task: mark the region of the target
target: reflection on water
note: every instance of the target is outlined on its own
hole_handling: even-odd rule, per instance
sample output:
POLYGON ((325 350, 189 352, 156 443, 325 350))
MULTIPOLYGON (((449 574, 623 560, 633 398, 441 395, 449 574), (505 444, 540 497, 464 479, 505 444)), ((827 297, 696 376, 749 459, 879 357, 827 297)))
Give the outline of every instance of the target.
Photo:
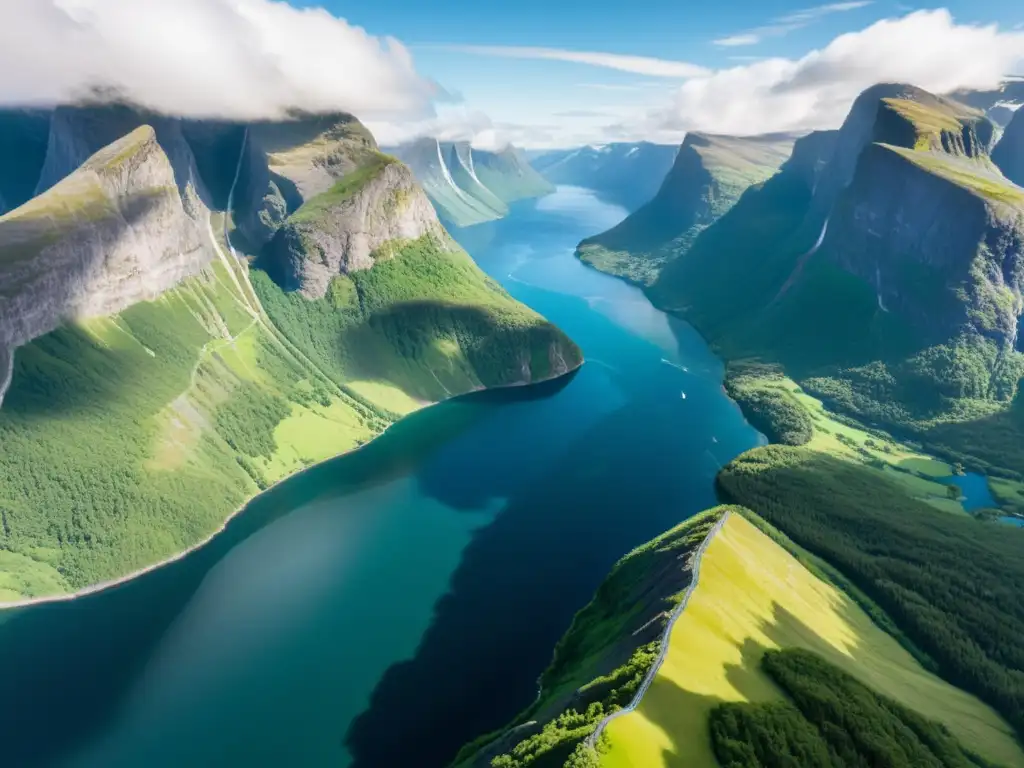
POLYGON ((457 234, 479 264, 512 294, 556 322, 581 345, 589 363, 575 375, 538 387, 481 393, 417 413, 360 451, 309 470, 261 496, 206 548, 123 586, 73 602, 41 606, 0 615, 0 735, 12 765, 121 768, 131 766, 441 766, 467 741, 502 724, 531 701, 553 646, 613 563, 631 548, 714 502, 713 479, 718 467, 759 440, 721 389, 722 367, 693 330, 653 309, 639 290, 581 265, 572 254, 579 239, 615 224, 625 213, 579 189, 566 188, 538 202, 518 205, 509 218, 457 234))

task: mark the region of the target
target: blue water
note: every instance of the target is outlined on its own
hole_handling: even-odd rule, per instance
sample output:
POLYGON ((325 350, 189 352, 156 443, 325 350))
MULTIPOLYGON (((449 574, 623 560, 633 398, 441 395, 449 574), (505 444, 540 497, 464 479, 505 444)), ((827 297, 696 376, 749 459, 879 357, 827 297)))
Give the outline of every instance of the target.
POLYGON ((5 765, 110 768, 353 766, 369 768, 444 766, 462 744, 503 724, 530 702, 556 642, 619 556, 714 502, 713 478, 722 464, 760 441, 721 388, 723 367, 692 329, 654 309, 639 290, 583 266, 572 255, 578 240, 617 223, 626 213, 580 189, 564 188, 539 202, 519 205, 508 219, 458 234, 478 263, 514 295, 558 324, 582 346, 588 362, 576 375, 538 387, 474 395, 414 414, 361 451, 321 465, 261 495, 206 548, 124 585, 80 600, 0 613, 0 749, 5 765))
POLYGON ((987 478, 983 475, 972 473, 967 473, 963 475, 956 475, 938 479, 942 484, 955 485, 961 488, 964 498, 962 504, 965 510, 971 511, 979 509, 993 509, 999 506, 990 491, 987 478))

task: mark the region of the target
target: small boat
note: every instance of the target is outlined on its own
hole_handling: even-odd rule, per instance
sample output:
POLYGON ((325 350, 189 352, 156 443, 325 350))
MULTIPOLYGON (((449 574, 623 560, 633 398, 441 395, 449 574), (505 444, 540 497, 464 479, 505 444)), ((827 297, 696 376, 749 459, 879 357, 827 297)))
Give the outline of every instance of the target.
POLYGON ((687 396, 685 392, 681 392, 681 399, 686 399, 687 396))

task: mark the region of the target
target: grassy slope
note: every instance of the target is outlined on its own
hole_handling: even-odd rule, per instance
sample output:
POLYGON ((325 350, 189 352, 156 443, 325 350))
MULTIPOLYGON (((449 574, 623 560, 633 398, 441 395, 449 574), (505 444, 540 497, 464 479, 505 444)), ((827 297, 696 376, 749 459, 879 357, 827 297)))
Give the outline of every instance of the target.
POLYGON ((978 521, 962 515, 938 514, 934 509, 910 498, 899 484, 884 479, 858 465, 803 448, 772 446, 748 452, 725 467, 717 478, 723 496, 751 508, 807 550, 838 568, 856 587, 880 606, 914 645, 934 660, 937 671, 946 679, 974 693, 994 707, 1017 729, 1024 728, 1024 689, 1015 670, 1021 668, 1018 638, 1024 609, 1020 600, 1022 578, 1018 549, 1024 540, 1019 529, 978 521))
POLYGON ((822 403, 773 366, 744 363, 730 365, 726 383, 730 396, 739 403, 747 418, 774 443, 802 445, 821 453, 857 463, 902 485, 908 495, 944 511, 964 515, 962 503, 948 497, 948 487, 935 479, 953 475, 953 467, 895 439, 883 430, 866 428, 850 418, 828 411, 822 403), (779 439, 799 435, 799 439, 779 439))
POLYGON ((334 380, 355 391, 373 394, 375 389, 390 388, 386 401, 396 397, 428 403, 477 388, 522 382, 527 373, 532 381, 544 380, 552 375, 552 348, 573 368, 581 362, 580 352, 556 327, 514 300, 477 268, 467 254, 452 243, 427 237, 395 246, 388 255, 382 254, 373 269, 336 277, 325 299, 311 301, 298 294, 282 292, 265 273, 254 271, 253 284, 265 309, 284 335, 334 380))
POLYGON ((1008 766, 1024 765, 1024 755, 1008 727, 989 707, 924 670, 895 639, 881 630, 848 596, 810 574, 796 559, 740 515, 733 515, 706 551, 701 568, 701 579, 683 616, 673 629, 669 654, 638 711, 612 722, 608 730, 611 749, 600 764, 607 766, 717 766, 707 728, 707 718, 713 706, 730 701, 782 701, 782 693, 760 667, 760 660, 766 649, 798 647, 814 651, 875 690, 948 727, 970 749, 1008 766))
POLYGON ((725 510, 718 507, 696 516, 623 557, 598 589, 592 602, 580 611, 554 651, 554 659, 540 680, 541 690, 537 701, 513 723, 525 729, 491 744, 497 733, 480 739, 462 750, 456 764, 462 766, 487 764, 492 756, 498 756, 495 765, 507 768, 526 766, 560 768, 605 714, 629 702, 657 654, 667 618, 691 580, 687 555, 696 549, 725 510))
POLYGON ((139 303, 116 316, 68 325, 17 350, 13 383, 0 414, 0 509, 4 517, 3 544, 7 565, 0 574, 0 600, 39 596, 71 590, 124 574, 183 550, 216 530, 231 511, 262 487, 309 463, 349 448, 379 431, 385 422, 325 385, 284 348, 274 332, 254 319, 223 264, 215 262, 205 274, 189 279, 154 302, 139 303), (309 428, 288 431, 293 420, 302 420, 309 428))

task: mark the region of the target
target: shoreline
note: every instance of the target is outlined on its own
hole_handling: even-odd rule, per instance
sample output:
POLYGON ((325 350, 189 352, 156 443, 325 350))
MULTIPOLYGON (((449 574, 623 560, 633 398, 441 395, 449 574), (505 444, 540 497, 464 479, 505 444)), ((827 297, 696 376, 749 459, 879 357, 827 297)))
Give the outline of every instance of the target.
POLYGON ((381 432, 365 443, 341 452, 289 474, 249 497, 224 520, 219 527, 202 540, 177 553, 158 562, 138 569, 126 575, 85 587, 74 592, 0 603, 0 612, 56 603, 67 602, 97 594, 120 586, 152 572, 178 562, 209 544, 226 530, 230 523, 244 512, 253 501, 281 485, 325 464, 356 453, 366 448, 388 433, 392 427, 412 415, 459 398, 482 392, 528 387, 558 380, 579 371, 586 362, 582 357, 580 363, 557 375, 535 381, 511 383, 477 389, 455 395, 436 402, 430 402, 392 422, 381 432))

